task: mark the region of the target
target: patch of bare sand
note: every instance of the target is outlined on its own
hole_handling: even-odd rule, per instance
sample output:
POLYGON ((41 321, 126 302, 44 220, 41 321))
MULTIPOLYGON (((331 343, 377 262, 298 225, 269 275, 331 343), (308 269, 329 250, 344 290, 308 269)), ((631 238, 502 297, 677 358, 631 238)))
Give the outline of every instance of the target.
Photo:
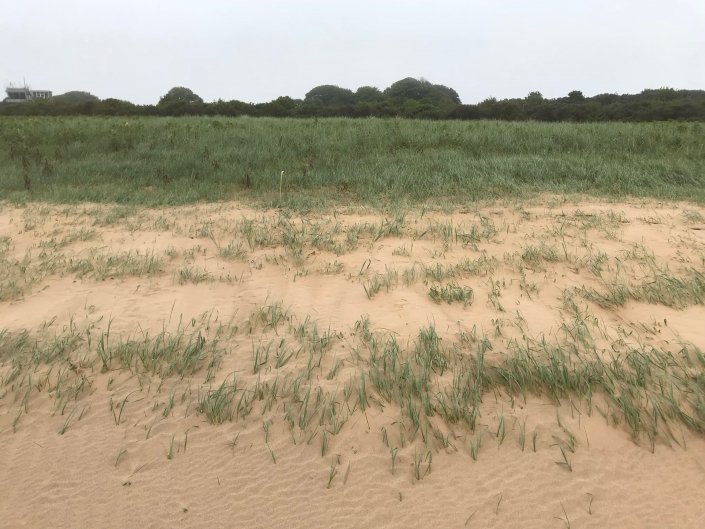
MULTIPOLYGON (((7 241, 3 262, 21 292, 0 303, 0 329, 60 332, 72 326, 92 325, 96 334, 110 326, 113 340, 178 329, 200 320, 238 330, 223 341, 225 355, 213 382, 206 386, 203 373, 161 379, 114 368, 103 374, 92 344, 80 369, 90 381, 89 389, 63 409, 57 409, 58 394, 38 391, 27 403, 8 387, 12 357, 2 359, 0 399, 0 519, 9 527, 429 527, 701 527, 705 514, 705 444, 700 434, 674 426, 674 442, 658 442, 654 450, 603 416, 533 395, 527 401, 497 392, 487 395, 475 434, 461 427, 437 424, 448 436, 448 444, 428 457, 423 445, 396 432, 399 409, 375 396, 365 413, 354 412, 335 436, 317 427, 310 436, 293 434, 282 419, 282 404, 217 426, 196 411, 200 393, 233 375, 245 381, 273 380, 275 370, 252 374, 252 351, 258 343, 296 342, 296 328, 309 322, 337 336, 327 359, 313 377, 325 387, 342 392, 347 380, 362 369, 359 337, 366 322, 375 336, 393 336, 402 347, 413 348, 421 329, 433 327, 443 343, 460 351, 484 335, 492 344, 489 362, 508 356, 515 344, 528 340, 587 340, 598 354, 610 358, 614 341, 624 337, 675 352, 686 342, 705 350, 703 306, 696 301, 681 309, 637 300, 609 306, 583 294, 603 291, 616 279, 637 284, 656 270, 677 274, 703 270, 705 243, 680 204, 585 202, 554 207, 514 204, 447 213, 410 210, 402 215, 346 212, 302 217, 255 211, 234 203, 120 212, 108 207, 7 206, 0 211, 0 239, 7 241), (433 303, 429 289, 453 284, 473 290, 468 302, 433 303), (257 322, 257 311, 275 305, 288 312, 288 329, 257 322), (559 437, 564 426, 574 436, 577 449, 569 454, 570 470, 564 463, 559 437), (118 256, 158 256, 158 266, 148 270, 118 256), (339 360, 340 373, 329 380, 327 373, 339 360), (421 480, 415 474, 416 458, 421 458, 421 480), (479 455, 471 452, 480 435, 479 455), (393 469, 391 449, 398 450, 393 469)), ((303 353, 289 360, 290 373, 307 363, 303 353)))

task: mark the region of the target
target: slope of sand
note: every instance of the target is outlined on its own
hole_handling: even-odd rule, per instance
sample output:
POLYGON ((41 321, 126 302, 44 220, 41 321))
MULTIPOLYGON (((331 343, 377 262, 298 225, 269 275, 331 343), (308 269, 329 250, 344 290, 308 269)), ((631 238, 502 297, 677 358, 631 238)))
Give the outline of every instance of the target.
MULTIPOLYGON (((420 341, 420 330, 434 329, 447 356, 472 354, 483 336, 492 343, 487 363, 501 363, 519 342, 584 340, 606 361, 615 358, 617 342, 677 353, 684 348, 705 350, 705 306, 695 286, 679 292, 658 282, 664 277, 689 278, 705 269, 705 210, 688 204, 564 202, 548 197, 542 203, 494 204, 450 212, 415 210, 385 214, 362 211, 301 215, 255 210, 233 203, 150 210, 102 206, 0 205, 0 405, 0 525, 8 527, 466 527, 701 527, 705 518, 705 438, 676 420, 669 423, 670 436, 634 436, 625 423, 568 398, 557 403, 545 394, 513 395, 499 387, 485 393, 476 430, 430 417, 426 432, 409 429, 409 412, 367 387, 369 402, 363 407, 354 396, 369 367, 369 350, 393 338, 402 351, 412 351, 420 341), (320 416, 301 428, 301 395, 255 400, 249 413, 213 424, 198 407, 203 397, 232 379, 255 395, 260 383, 289 385, 304 371, 303 385, 330 397, 346 419, 338 430, 320 416), (214 362, 183 374, 124 368, 115 360, 104 370, 98 354, 100 335, 115 352, 125 341, 152 341, 161 333, 203 337, 214 362), (10 342, 26 330, 31 344, 64 343, 49 360, 28 360, 18 372, 10 342), (432 301, 430 291, 452 284, 473 293, 462 302, 432 301), (629 284, 634 294, 618 304, 595 301, 615 283, 629 284), (269 347, 269 355, 253 369, 253 352, 269 347), (288 426, 286 415, 295 406, 297 426, 288 426), (290 356, 281 366, 274 359, 276 350, 290 356)), ((454 374, 434 369, 434 384, 444 388, 454 374)))

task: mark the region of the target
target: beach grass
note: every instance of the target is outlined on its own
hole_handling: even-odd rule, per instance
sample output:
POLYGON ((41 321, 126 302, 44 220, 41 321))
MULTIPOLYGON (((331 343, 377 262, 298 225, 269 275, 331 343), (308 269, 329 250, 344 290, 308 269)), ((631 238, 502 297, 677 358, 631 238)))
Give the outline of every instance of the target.
POLYGON ((320 209, 331 205, 356 203, 382 207, 401 202, 432 201, 455 204, 482 199, 515 198, 541 193, 578 193, 614 199, 630 196, 705 202, 705 125, 698 123, 602 123, 588 124, 517 122, 443 122, 397 119, 344 119, 205 118, 3 117, 0 126, 0 196, 13 202, 42 201, 70 203, 83 201, 152 206, 236 199, 300 210, 320 209))

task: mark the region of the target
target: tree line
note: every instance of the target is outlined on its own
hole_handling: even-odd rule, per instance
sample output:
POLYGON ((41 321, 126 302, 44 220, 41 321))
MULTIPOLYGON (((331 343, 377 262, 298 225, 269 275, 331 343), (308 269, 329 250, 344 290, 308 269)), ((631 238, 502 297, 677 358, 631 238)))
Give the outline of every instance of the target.
POLYGON ((523 98, 498 99, 491 97, 477 104, 463 104, 454 89, 422 79, 405 78, 382 90, 372 86, 362 86, 355 91, 333 85, 322 85, 311 89, 302 100, 284 96, 266 103, 253 104, 235 100, 207 102, 187 87, 173 87, 154 105, 137 105, 130 102, 111 98, 102 100, 88 92, 69 92, 49 99, 20 103, 0 103, 0 115, 63 115, 186 116, 323 117, 399 117, 425 119, 449 119, 472 120, 477 119, 593 122, 598 121, 646 121, 679 120, 705 121, 705 90, 677 90, 670 88, 648 89, 638 94, 603 94, 587 97, 580 91, 572 91, 564 97, 546 98, 539 92, 532 92, 523 98))

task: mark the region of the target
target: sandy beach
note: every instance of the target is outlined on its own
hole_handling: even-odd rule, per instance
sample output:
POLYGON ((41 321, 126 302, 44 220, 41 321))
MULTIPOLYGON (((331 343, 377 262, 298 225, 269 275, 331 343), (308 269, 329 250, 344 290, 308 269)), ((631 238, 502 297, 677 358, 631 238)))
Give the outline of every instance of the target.
POLYGON ((705 351, 705 208, 658 201, 608 202, 547 197, 538 200, 483 204, 445 211, 417 208, 388 214, 356 208, 305 214, 255 209, 233 202, 156 209, 99 205, 0 205, 0 525, 7 527, 333 527, 700 528, 705 518, 705 446, 698 397, 705 389, 698 353, 705 351))

